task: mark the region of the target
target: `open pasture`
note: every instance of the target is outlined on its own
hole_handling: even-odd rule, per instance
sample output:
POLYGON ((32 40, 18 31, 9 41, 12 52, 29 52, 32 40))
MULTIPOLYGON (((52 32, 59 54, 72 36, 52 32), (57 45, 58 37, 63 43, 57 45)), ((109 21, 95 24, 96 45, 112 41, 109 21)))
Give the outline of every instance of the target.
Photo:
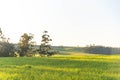
POLYGON ((13 57, 4 57, 0 58, 0 80, 120 80, 120 55, 56 55, 52 57, 17 57, 19 58, 13 57))

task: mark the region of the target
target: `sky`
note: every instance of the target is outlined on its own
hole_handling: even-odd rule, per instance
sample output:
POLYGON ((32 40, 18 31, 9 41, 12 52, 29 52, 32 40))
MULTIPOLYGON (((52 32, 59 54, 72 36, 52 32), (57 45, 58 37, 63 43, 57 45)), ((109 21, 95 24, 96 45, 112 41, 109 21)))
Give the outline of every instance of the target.
POLYGON ((34 35, 34 41, 36 41, 38 45, 41 41, 41 37, 44 30, 47 30, 52 40, 51 44, 57 46, 85 46, 91 44, 108 46, 115 47, 120 47, 120 0, 0 0, 0 26, 5 36, 10 38, 10 42, 14 43, 18 43, 21 35, 24 33, 33 33, 34 35))

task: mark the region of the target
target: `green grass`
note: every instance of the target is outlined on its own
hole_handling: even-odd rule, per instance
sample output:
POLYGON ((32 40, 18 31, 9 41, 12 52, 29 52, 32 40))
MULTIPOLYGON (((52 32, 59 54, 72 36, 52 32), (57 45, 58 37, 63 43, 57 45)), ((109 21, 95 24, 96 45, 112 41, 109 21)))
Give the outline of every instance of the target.
POLYGON ((12 57, 6 58, 0 58, 0 80, 120 80, 120 55, 56 55, 58 56, 48 57, 28 57, 10 58, 12 57))

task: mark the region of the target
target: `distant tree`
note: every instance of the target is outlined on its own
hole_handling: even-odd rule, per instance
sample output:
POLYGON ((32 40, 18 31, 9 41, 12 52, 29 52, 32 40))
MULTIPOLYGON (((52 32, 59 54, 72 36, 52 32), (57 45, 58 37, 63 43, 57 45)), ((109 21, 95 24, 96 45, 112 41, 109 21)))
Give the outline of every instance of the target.
POLYGON ((49 38, 51 37, 47 34, 48 32, 49 31, 44 31, 42 37, 41 44, 39 48, 39 52, 43 57, 45 55, 50 56, 54 53, 50 51, 52 50, 50 49, 52 49, 50 44, 48 43, 53 40, 49 38))
POLYGON ((26 33, 24 33, 21 37, 19 43, 18 42, 20 56, 30 56, 30 54, 32 54, 34 48, 35 42, 32 41, 33 37, 33 34, 30 33, 29 35, 26 33))
POLYGON ((9 43, 9 38, 6 38, 3 34, 1 28, 0 29, 0 56, 2 57, 4 57, 13 56, 10 54, 14 54, 14 45, 11 43, 9 43))
POLYGON ((107 47, 101 46, 89 45, 91 46, 88 46, 84 48, 84 52, 97 54, 111 54, 112 50, 112 48, 111 47, 107 47))

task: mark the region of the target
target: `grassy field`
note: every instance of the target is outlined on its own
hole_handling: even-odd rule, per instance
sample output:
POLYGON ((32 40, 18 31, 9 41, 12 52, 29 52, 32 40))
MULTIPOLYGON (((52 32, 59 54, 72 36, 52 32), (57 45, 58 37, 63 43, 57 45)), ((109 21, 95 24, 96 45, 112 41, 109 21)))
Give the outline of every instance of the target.
POLYGON ((0 58, 0 80, 120 80, 120 55, 93 55, 83 54, 79 55, 75 54, 77 55, 58 55, 51 57, 26 57, 10 58, 12 57, 6 58, 0 58))

